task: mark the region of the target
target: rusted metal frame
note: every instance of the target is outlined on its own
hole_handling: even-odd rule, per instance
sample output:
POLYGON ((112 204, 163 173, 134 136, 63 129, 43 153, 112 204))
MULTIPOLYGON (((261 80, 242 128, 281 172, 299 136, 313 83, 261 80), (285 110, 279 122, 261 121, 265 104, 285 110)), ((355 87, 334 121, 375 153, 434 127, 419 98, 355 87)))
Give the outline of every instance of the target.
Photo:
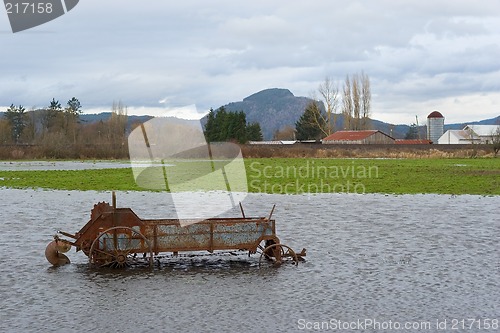
POLYGON ((56 232, 64 236, 65 236, 75 239, 79 238, 77 236, 63 231, 59 230, 56 232))
POLYGON ((246 219, 243 207, 241 203, 242 202, 239 202, 239 206, 242 214, 242 216, 245 220, 245 217, 246 219))
POLYGON ((269 215, 268 220, 272 220, 271 219, 272 216, 276 205, 273 205, 272 209, 269 215))
MULTIPOLYGON (((140 249, 125 249, 127 255, 131 253, 143 253, 145 252, 150 253, 149 264, 152 267, 153 260, 153 256, 152 248, 150 240, 145 237, 142 229, 136 230, 129 226, 115 226, 105 230, 96 237, 92 242, 89 252, 89 259, 90 261, 93 251, 96 245, 100 253, 99 254, 100 258, 97 260, 101 260, 105 259, 107 254, 103 252, 113 255, 109 253, 113 248, 107 249, 107 242, 103 242, 105 248, 99 250, 99 246, 100 238, 105 234, 110 234, 112 230, 113 237, 116 237, 118 233, 117 230, 122 229, 127 230, 127 232, 123 234, 127 235, 129 240, 134 240, 143 239, 140 242, 140 249)), ((114 243, 114 250, 118 249, 117 243, 114 243)), ((124 249, 119 249, 122 251, 124 249)))
POLYGON ((266 218, 262 218, 257 221, 257 224, 262 224, 264 225, 264 229, 263 232, 264 234, 267 230, 271 230, 272 235, 276 235, 275 222, 275 220, 265 219, 266 218))
MULTIPOLYGON (((113 203, 112 226, 114 227, 118 227, 117 222, 118 216, 116 206, 116 198, 113 194, 113 203)), ((117 229, 113 229, 113 245, 115 249, 117 248, 118 244, 117 229)))
MULTIPOLYGON (((96 216, 91 214, 91 219, 79 232, 74 235, 64 232, 59 233, 68 237, 76 239, 75 242, 65 241, 65 243, 75 246, 79 249, 90 251, 85 247, 85 243, 91 243, 100 237, 105 230, 111 229, 111 236, 114 248, 118 248, 119 234, 118 228, 131 229, 131 232, 125 232, 129 239, 140 239, 139 245, 131 251, 135 253, 144 251, 146 247, 157 255, 161 252, 196 251, 207 250, 211 253, 215 250, 246 250, 255 253, 259 247, 262 251, 261 241, 271 241, 276 244, 280 243, 276 233, 275 220, 271 219, 275 208, 274 204, 268 217, 252 218, 246 216, 240 202, 240 208, 243 217, 229 218, 210 218, 197 223, 208 225, 208 228, 192 229, 197 232, 190 232, 190 229, 182 230, 179 219, 144 220, 139 217, 129 208, 116 208, 116 198, 113 192, 113 207, 108 206, 104 209, 97 211, 100 215, 96 216), (167 242, 163 248, 159 238, 164 236, 177 238, 175 245, 170 247, 167 242), (162 234, 159 228, 163 226, 174 226, 173 230, 169 228, 162 234), (238 228, 239 225, 251 224, 247 227, 238 228), (139 228, 139 237, 133 237, 138 232, 135 228, 139 228), (250 225, 254 225, 258 229, 253 229, 250 225), (248 237, 245 233, 251 233, 248 237), (235 238, 231 239, 233 233, 235 238), (257 240, 252 236, 257 236, 257 240)), ((282 253, 277 253, 278 258, 282 253)), ((131 248, 132 244, 126 246, 131 248)), ((305 250, 301 254, 305 255, 305 250)))
MULTIPOLYGON (((160 251, 159 252, 158 245, 158 234, 157 225, 153 225, 152 228, 153 226, 153 253, 154 251, 155 255, 158 255, 160 251)), ((147 239, 148 236, 149 235, 145 235, 147 239)), ((145 225, 145 229, 146 231, 146 227, 145 225)))
POLYGON ((307 255, 306 253, 306 249, 304 247, 300 253, 296 253, 297 257, 299 257, 301 259, 307 255))
POLYGON ((67 244, 77 247, 78 245, 74 242, 69 241, 65 239, 59 238, 58 237, 57 241, 67 244))
MULTIPOLYGON (((219 249, 224 250, 241 249, 249 251, 249 256, 250 254, 251 253, 255 253, 257 249, 262 241, 270 239, 277 240, 276 242, 279 243, 279 241, 276 236, 274 232, 270 235, 266 235, 266 231, 270 228, 266 227, 262 230, 261 236, 255 241, 253 242, 242 243, 233 245, 234 246, 226 246, 219 249)), ((255 225, 257 226, 262 224, 269 225, 268 221, 267 220, 265 224, 261 219, 255 221, 255 225)), ((229 234, 234 234, 234 232, 226 232, 229 234)), ((246 232, 241 232, 244 233, 246 232)))
MULTIPOLYGON (((216 225, 223 225, 227 226, 236 225, 234 220, 229 223, 216 223, 219 222, 223 222, 226 220, 214 220, 210 221, 204 221, 203 224, 209 223, 208 230, 204 231, 183 233, 180 237, 187 237, 199 235, 205 235, 208 239, 206 245, 199 245, 195 243, 185 242, 182 247, 177 246, 172 248, 168 247, 169 246, 160 248, 160 237, 176 237, 176 233, 163 233, 161 235, 158 228, 156 234, 153 233, 157 246, 155 251, 162 252, 195 251, 208 250, 206 251, 223 250, 227 250, 242 249, 255 251, 260 242, 265 239, 276 239, 275 235, 271 234, 271 235, 266 231, 270 229, 264 229, 264 233, 257 240, 247 241, 237 244, 226 245, 222 244, 215 245, 216 225)), ((151 221, 146 221, 145 224, 153 225, 155 227, 162 224, 157 223, 158 221, 153 220, 151 221)), ((250 223, 251 219, 243 220, 239 219, 238 222, 250 223)), ((261 220, 253 220, 254 225, 260 225, 261 220)), ((151 230, 145 235, 151 238, 151 230)), ((228 231, 223 233, 233 234, 235 232, 228 231)), ((172 223, 167 223, 166 225, 172 226, 172 223)), ((267 226, 272 223, 266 222, 267 226)))
POLYGON ((214 223, 210 223, 210 239, 209 243, 210 248, 209 252, 212 253, 213 253, 214 249, 213 242, 214 226, 214 223))
POLYGON ((96 228, 95 227, 96 221, 104 217, 106 213, 104 213, 100 215, 90 219, 87 223, 77 234, 83 235, 90 229, 96 228))

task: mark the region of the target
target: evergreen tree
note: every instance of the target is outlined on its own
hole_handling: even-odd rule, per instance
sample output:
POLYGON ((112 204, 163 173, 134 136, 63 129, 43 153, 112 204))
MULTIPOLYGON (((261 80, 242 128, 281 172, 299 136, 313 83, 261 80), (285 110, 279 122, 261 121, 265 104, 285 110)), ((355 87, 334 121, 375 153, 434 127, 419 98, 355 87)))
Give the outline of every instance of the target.
POLYGON ((215 112, 212 108, 207 117, 207 122, 205 126, 205 135, 207 142, 215 142, 234 141, 240 143, 244 143, 250 140, 256 140, 254 141, 262 140, 262 132, 259 124, 257 123, 247 125, 246 119, 246 115, 243 111, 233 112, 227 112, 225 108, 222 106, 215 112))
POLYGON ((418 129, 416 124, 414 123, 412 123, 409 128, 408 131, 405 136, 405 139, 417 139, 418 137, 418 129))
MULTIPOLYGON (((76 118, 78 118, 81 112, 81 104, 79 100, 77 98, 73 97, 67 102, 67 106, 65 110, 66 113, 75 117, 76 118)), ((59 106, 60 108, 60 103, 59 106)))
POLYGON ((42 117, 42 124, 45 130, 49 130, 50 128, 59 127, 59 128, 63 126, 62 124, 63 120, 62 113, 63 110, 60 103, 53 98, 48 107, 44 111, 42 117))
POLYGON ((243 111, 238 111, 240 112, 230 113, 232 118, 230 122, 231 130, 229 140, 236 141, 240 143, 245 143, 247 140, 247 131, 246 116, 243 111))
POLYGON ((304 112, 304 113, 296 123, 296 135, 297 140, 307 140, 320 139, 324 133, 323 129, 326 127, 326 123, 316 102, 309 103, 304 112))
POLYGON ((51 110, 58 111, 62 111, 62 108, 60 103, 53 98, 53 99, 50 103, 49 109, 51 110))
POLYGON ((207 141, 208 142, 212 142, 217 141, 216 123, 214 110, 211 108, 208 115, 207 116, 207 122, 205 126, 205 137, 207 141))
POLYGON ((261 128, 259 123, 255 122, 250 124, 247 127, 247 137, 248 141, 261 141, 263 140, 263 136, 261 128))
POLYGON ((229 137, 229 129, 230 131, 229 125, 230 119, 229 121, 229 116, 224 107, 220 107, 217 112, 216 115, 215 119, 216 133, 217 133, 216 137, 216 141, 223 142, 223 141, 227 141, 229 137))
POLYGON ((79 116, 81 112, 81 106, 80 102, 77 98, 73 97, 67 102, 67 106, 64 111, 64 124, 66 135, 73 138, 73 143, 76 143, 77 131, 76 132, 77 125, 79 121, 79 116))
POLYGON ((26 119, 25 108, 20 104, 17 108, 12 104, 7 110, 5 115, 11 127, 11 136, 15 143, 18 143, 23 131, 26 126, 26 119))

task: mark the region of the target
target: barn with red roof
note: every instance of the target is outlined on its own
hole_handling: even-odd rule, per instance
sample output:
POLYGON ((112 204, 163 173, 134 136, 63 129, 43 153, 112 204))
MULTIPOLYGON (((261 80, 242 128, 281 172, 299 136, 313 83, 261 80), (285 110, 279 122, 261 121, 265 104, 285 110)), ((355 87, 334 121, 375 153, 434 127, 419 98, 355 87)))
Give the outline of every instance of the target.
POLYGON ((324 138, 322 141, 323 144, 395 144, 395 139, 388 135, 378 130, 360 130, 358 131, 338 131, 324 138))

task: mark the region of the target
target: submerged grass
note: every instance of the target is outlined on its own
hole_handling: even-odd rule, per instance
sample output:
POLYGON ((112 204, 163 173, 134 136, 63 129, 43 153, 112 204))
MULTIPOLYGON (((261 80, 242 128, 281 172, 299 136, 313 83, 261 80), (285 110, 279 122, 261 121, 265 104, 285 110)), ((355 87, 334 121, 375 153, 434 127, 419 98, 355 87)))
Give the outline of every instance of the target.
POLYGON ((135 184, 131 168, 118 168, 116 169, 99 169, 77 170, 60 170, 38 171, 0 171, 0 186, 15 188, 37 188, 48 189, 71 190, 94 190, 98 191, 119 190, 143 190, 135 184))
MULTIPOLYGON (((407 194, 425 193, 458 194, 500 195, 500 159, 491 158, 469 159, 314 159, 292 158, 260 158, 256 159, 245 159, 249 192, 256 192, 287 194, 310 193, 384 193, 407 194)), ((11 188, 34 188, 72 190, 95 190, 99 191, 120 190, 147 190, 136 185, 131 168, 107 169, 52 171, 0 171, 0 186, 11 188)))
POLYGON ((249 180, 249 188, 251 192, 281 193, 330 193, 334 192, 353 193, 378 193, 415 194, 420 193, 500 195, 500 159, 489 158, 481 159, 310 159, 284 158, 271 159, 257 159, 247 161, 247 176, 249 180))

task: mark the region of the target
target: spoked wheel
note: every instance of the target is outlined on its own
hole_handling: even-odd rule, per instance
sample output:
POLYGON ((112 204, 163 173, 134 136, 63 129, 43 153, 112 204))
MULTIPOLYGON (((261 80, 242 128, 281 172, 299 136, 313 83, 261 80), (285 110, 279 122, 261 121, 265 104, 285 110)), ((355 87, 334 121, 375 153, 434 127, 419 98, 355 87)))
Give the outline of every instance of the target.
POLYGON ((281 265, 284 261, 291 260, 294 265, 298 265, 298 258, 295 252, 288 246, 280 243, 276 243, 268 246, 263 250, 260 256, 259 261, 259 268, 264 264, 264 259, 276 266, 281 265))
POLYGON ((92 243, 89 253, 89 260, 90 264, 99 267, 124 268, 129 267, 133 264, 146 263, 152 268, 153 262, 153 256, 151 244, 147 238, 139 232, 129 227, 112 227, 101 233, 92 243), (137 252, 142 252, 142 255, 137 256, 137 252), (139 249, 145 249, 144 253, 139 249))

